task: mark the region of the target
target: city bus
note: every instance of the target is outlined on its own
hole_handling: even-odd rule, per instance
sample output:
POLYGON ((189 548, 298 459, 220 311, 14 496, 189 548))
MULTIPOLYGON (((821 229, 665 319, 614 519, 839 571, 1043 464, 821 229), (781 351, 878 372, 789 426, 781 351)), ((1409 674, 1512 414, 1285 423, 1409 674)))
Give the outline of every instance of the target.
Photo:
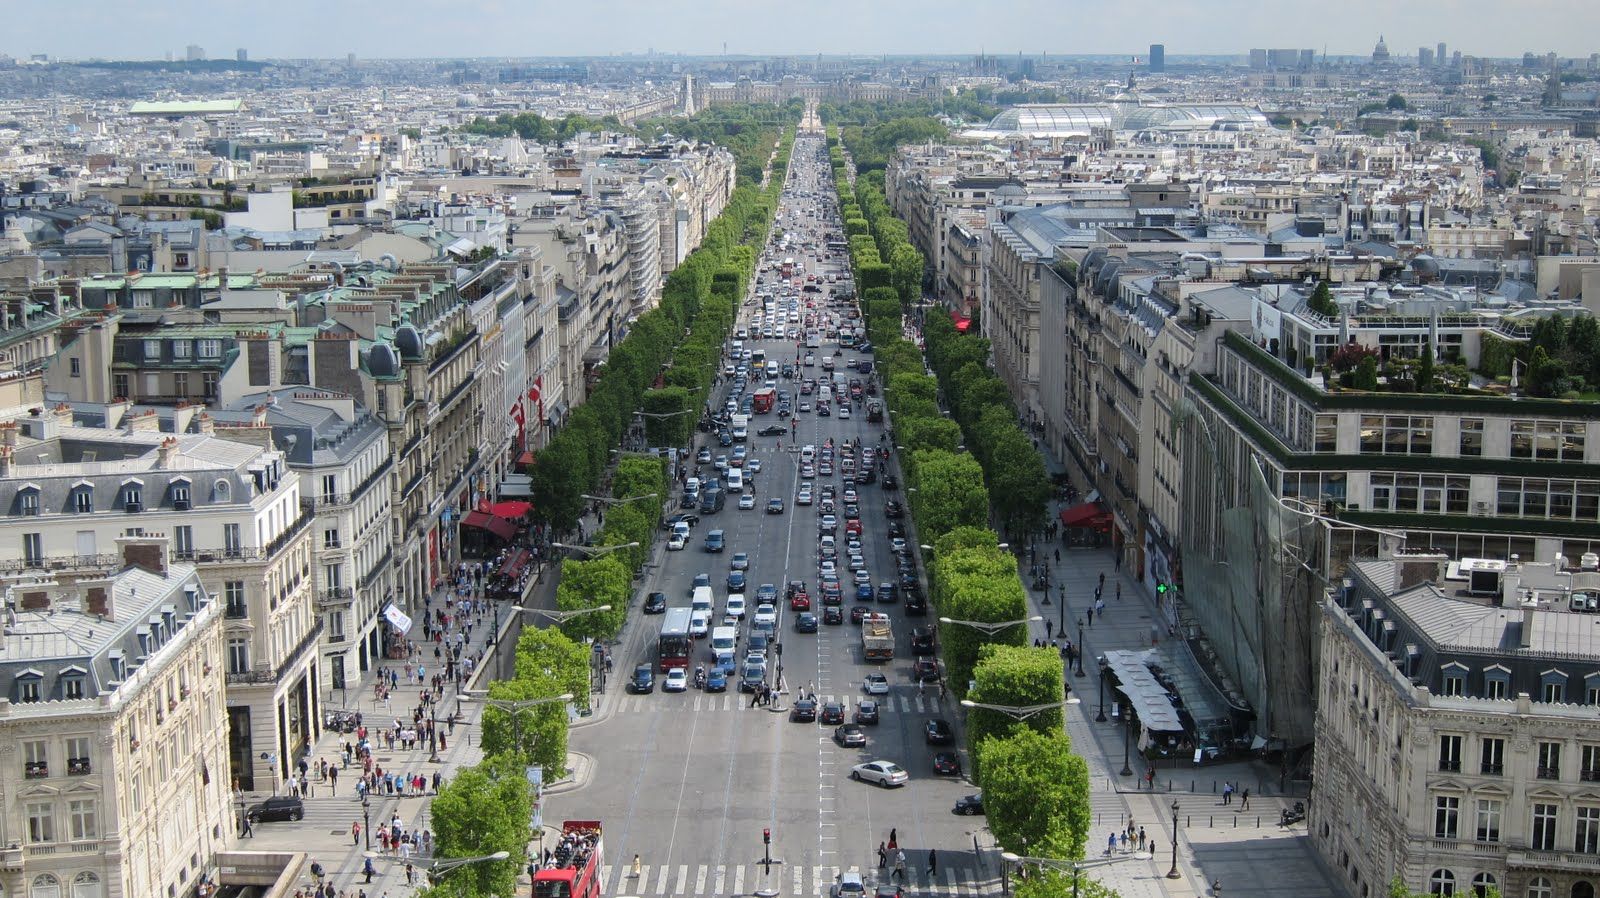
POLYGON ((691 609, 686 607, 674 607, 668 609, 663 619, 658 645, 658 668, 663 673, 674 668, 687 669, 693 650, 694 640, 691 634, 691 609))
POLYGON ((755 414, 766 414, 772 412, 775 402, 777 392, 775 388, 763 388, 756 391, 753 395, 753 410, 755 414))

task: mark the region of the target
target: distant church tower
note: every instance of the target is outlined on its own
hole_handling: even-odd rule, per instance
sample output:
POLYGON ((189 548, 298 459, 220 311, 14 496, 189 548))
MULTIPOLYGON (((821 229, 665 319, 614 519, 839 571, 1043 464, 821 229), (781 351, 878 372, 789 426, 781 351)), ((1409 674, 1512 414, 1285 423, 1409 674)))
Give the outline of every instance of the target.
POLYGON ((1380 38, 1375 47, 1372 53, 1371 60, 1373 64, 1378 65, 1386 64, 1390 62, 1390 54, 1385 42, 1384 37, 1380 34, 1380 38))

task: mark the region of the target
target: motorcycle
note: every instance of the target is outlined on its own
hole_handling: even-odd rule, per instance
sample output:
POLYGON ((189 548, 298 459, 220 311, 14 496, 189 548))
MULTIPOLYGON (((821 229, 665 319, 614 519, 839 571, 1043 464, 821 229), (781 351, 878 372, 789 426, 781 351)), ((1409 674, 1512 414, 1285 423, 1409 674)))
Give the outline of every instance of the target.
POLYGON ((707 677, 704 669, 697 669, 695 676, 695 688, 703 690, 706 687, 707 677))
POLYGON ((1288 826, 1303 821, 1306 816, 1306 809, 1303 801, 1296 801, 1293 808, 1286 808, 1281 811, 1280 820, 1280 826, 1288 826))

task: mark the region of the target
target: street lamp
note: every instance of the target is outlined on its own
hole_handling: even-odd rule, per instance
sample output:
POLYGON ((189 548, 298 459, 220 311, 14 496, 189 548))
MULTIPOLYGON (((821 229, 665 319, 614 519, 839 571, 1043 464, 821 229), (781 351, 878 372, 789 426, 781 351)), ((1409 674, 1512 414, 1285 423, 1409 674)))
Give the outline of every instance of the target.
POLYGON ((361 803, 363 811, 363 833, 365 840, 365 850, 370 851, 371 836, 370 835, 370 798, 367 792, 363 789, 361 797, 361 803))
POLYGON ((572 701, 574 697, 572 693, 564 693, 558 696, 519 700, 486 698, 481 699, 487 705, 511 713, 514 731, 514 743, 517 750, 521 751, 520 727, 521 717, 521 712, 542 705, 556 703, 564 703, 572 701))
POLYGON ((1106 722, 1107 718, 1105 712, 1105 672, 1102 668, 1099 673, 1099 701, 1098 712, 1095 719, 1096 722, 1106 722))
POLYGON ((1129 762, 1129 735, 1131 728, 1131 712, 1125 705, 1120 715, 1123 731, 1124 765, 1119 775, 1124 776, 1133 775, 1129 762))
POLYGON ((462 858, 434 859, 425 862, 400 856, 374 855, 370 852, 366 852, 367 858, 384 861, 394 864, 417 864, 427 877, 430 885, 437 885, 445 874, 465 866, 481 863, 504 861, 510 857, 510 852, 502 850, 488 855, 462 858))
POLYGON ((1018 721, 1025 720, 1035 715, 1049 710, 1061 708, 1070 703, 1064 701, 1025 706, 1013 706, 993 704, 964 699, 959 703, 964 707, 986 709, 1002 713, 1018 721))
POLYGON ((591 607, 567 610, 533 608, 515 605, 509 610, 519 613, 542 615, 555 621, 558 625, 575 618, 589 614, 608 611, 613 608, 610 604, 591 607))
POLYGON ((1012 627, 1042 620, 1040 616, 1036 615, 1017 620, 998 622, 989 622, 953 619, 948 617, 941 617, 937 619, 942 623, 946 624, 967 626, 991 636, 1002 630, 1012 627))
POLYGON ((1073 877, 1073 897, 1078 898, 1079 892, 1079 872, 1084 869, 1106 866, 1133 860, 1149 860, 1153 858, 1153 853, 1140 852, 1124 856, 1077 861, 1051 858, 1028 857, 1009 852, 1002 852, 1001 857, 1003 861, 1020 866, 1028 864, 1047 869, 1071 870, 1073 877))
POLYGON ((639 547, 639 543, 635 541, 617 545, 600 547, 569 544, 554 542, 549 544, 554 548, 573 551, 582 554, 591 559, 604 556, 616 551, 639 547))
POLYGON ((1074 674, 1077 678, 1086 676, 1082 662, 1086 651, 1086 647, 1084 643, 1084 620, 1081 616, 1077 622, 1079 639, 1077 645, 1077 668, 1074 674))
POLYGON ((580 494, 580 498, 591 501, 596 501, 609 506, 616 506, 659 497, 657 493, 653 492, 640 495, 621 498, 609 497, 585 494, 580 494))
POLYGON ((1180 803, 1175 799, 1171 806, 1173 826, 1172 860, 1171 867, 1165 877, 1171 879, 1178 879, 1181 875, 1177 868, 1177 851, 1179 832, 1179 821, 1180 803))

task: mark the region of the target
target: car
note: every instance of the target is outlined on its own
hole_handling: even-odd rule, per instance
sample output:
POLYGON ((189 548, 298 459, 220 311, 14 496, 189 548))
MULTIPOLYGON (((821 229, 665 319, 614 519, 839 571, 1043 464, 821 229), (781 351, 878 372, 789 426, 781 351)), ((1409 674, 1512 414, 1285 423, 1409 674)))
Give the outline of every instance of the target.
POLYGON ((937 662, 930 658, 920 658, 914 662, 912 674, 914 681, 923 683, 938 682, 940 678, 940 670, 937 662))
POLYGON ((779 424, 770 424, 758 429, 757 436, 768 437, 783 436, 788 433, 789 428, 779 424))
POLYGON ((813 492, 807 484, 801 488, 797 494, 796 501, 797 505, 809 505, 813 504, 813 492))
POLYGON ((909 774, 896 763, 884 760, 875 760, 856 765, 851 768, 851 778, 858 781, 875 783, 885 788, 901 786, 908 782, 909 774))
POLYGON ((663 692, 685 692, 688 687, 688 680, 687 671, 682 668, 673 668, 667 672, 663 679, 662 688, 663 692))
POLYGON ((911 648, 914 655, 922 656, 934 654, 936 649, 936 638, 934 629, 930 627, 919 627, 912 630, 911 637, 911 648))
POLYGON ((709 587, 710 583, 709 574, 703 573, 695 575, 688 591, 691 596, 696 588, 703 587, 709 587))
POLYGON ((926 599, 918 592, 910 590, 903 590, 906 596, 904 606, 906 616, 926 616, 928 609, 926 599))
POLYGON ((684 513, 677 513, 665 519, 663 529, 674 530, 680 523, 685 524, 691 528, 697 526, 700 520, 698 514, 684 513))
POLYGON ((762 469, 762 461, 758 458, 749 458, 746 464, 747 471, 750 473, 760 473, 762 469))
POLYGON ((897 519, 904 517, 904 507, 898 500, 889 500, 885 502, 884 509, 885 516, 891 519, 897 519))
POLYGON ((789 718, 791 722, 815 722, 817 718, 817 701, 807 698, 796 699, 791 708, 789 718))
POLYGON ((830 407, 827 402, 819 401, 816 408, 817 415, 821 417, 829 417, 831 414, 830 407))
POLYGON ((768 500, 765 511, 769 514, 782 514, 785 510, 785 505, 784 500, 778 497, 773 497, 768 500))
POLYGON ((845 708, 842 702, 834 701, 828 701, 822 705, 820 713, 820 722, 824 725, 838 725, 845 723, 845 708))
POLYGON ((829 605, 824 607, 823 612, 822 621, 824 625, 834 626, 843 624, 844 618, 842 607, 837 605, 829 605))
POLYGON ((836 516, 829 514, 825 514, 820 516, 818 523, 819 532, 829 534, 836 533, 838 528, 838 522, 836 516))
POLYGON ((809 463, 802 463, 800 470, 800 476, 804 479, 815 478, 815 468, 813 464, 809 463))
POLYGON ((866 562, 864 557, 861 553, 852 552, 847 559, 847 569, 853 572, 858 572, 866 569, 866 562))
POLYGON ((735 552, 731 558, 730 563, 730 569, 740 571, 748 571, 750 564, 750 559, 747 552, 735 552))
POLYGON ((273 796, 251 806, 248 812, 249 819, 256 822, 299 821, 304 817, 304 806, 300 797, 286 796, 273 796))
POLYGON ((696 464, 711 464, 713 457, 709 447, 702 447, 698 452, 696 456, 696 464))
POLYGON ((727 688, 727 673, 721 665, 713 665, 707 676, 705 688, 705 692, 725 692, 727 688))
POLYGON ((896 883, 880 883, 874 887, 873 898, 903 898, 904 894, 904 890, 902 886, 896 883))
POLYGON ((956 801, 953 809, 953 813, 964 816, 971 816, 984 815, 985 813, 981 792, 965 796, 956 801))
POLYGON ((704 548, 706 552, 715 553, 720 553, 724 551, 726 547, 725 532, 721 529, 713 529, 707 533, 704 543, 704 548))
POLYGON ((635 694, 650 693, 654 691, 655 681, 653 667, 649 664, 641 664, 636 666, 628 684, 628 690, 635 694))
POLYGON ((944 745, 952 743, 954 739, 954 732, 949 722, 941 718, 927 720, 924 733, 926 743, 930 745, 944 745))
POLYGON ((850 617, 853 624, 861 624, 867 614, 873 612, 870 607, 862 605, 854 605, 850 611, 850 617))
POLYGON ((660 614, 665 613, 667 605, 667 600, 664 592, 650 592, 643 605, 643 613, 648 614, 660 614))
MULTIPOLYGON (((730 466, 729 457, 724 454, 719 454, 714 461, 714 466, 718 471, 726 472, 730 466)), ((731 435, 726 435, 726 438, 731 442, 732 438, 731 435)))
POLYGON ((683 533, 673 533, 669 538, 667 545, 667 551, 680 551, 686 548, 687 540, 687 535, 683 533))
POLYGON ((799 612, 807 612, 811 610, 812 603, 808 592, 804 590, 795 590, 790 593, 789 598, 791 610, 799 612))
POLYGON ((711 625, 711 614, 706 611, 696 611, 691 614, 689 631, 692 638, 703 638, 708 635, 711 625))
POLYGON ((832 558, 822 558, 819 562, 819 571, 824 576, 832 575, 835 576, 837 571, 836 560, 832 558))
POLYGON ((803 612, 795 616, 795 631, 798 633, 816 633, 818 630, 818 617, 813 613, 807 612, 803 612))
POLYGON ((751 510, 755 508, 756 502, 756 497, 753 493, 747 492, 741 494, 738 501, 737 506, 739 510, 751 510))
POLYGON ((857 586, 865 585, 870 586, 871 582, 870 572, 864 569, 858 569, 853 572, 853 583, 857 586))
POLYGON ((962 776, 962 768, 959 756, 954 752, 943 751, 935 753, 932 760, 932 767, 935 774, 943 776, 962 776))
POLYGON ((884 695, 889 693, 889 685, 886 677, 880 673, 868 673, 863 680, 863 691, 869 695, 884 695))
POLYGON ((729 573, 726 580, 727 589, 731 592, 742 591, 746 588, 747 578, 745 572, 736 570, 729 573))
POLYGON ((775 605, 777 601, 777 586, 771 583, 763 583, 758 586, 755 596, 756 605, 775 605))
POLYGON ((744 618, 746 610, 745 597, 741 594, 730 594, 726 600, 725 609, 726 613, 735 616, 741 620, 744 618))
POLYGON ((870 602, 874 600, 874 594, 872 588, 869 584, 860 584, 855 587, 855 599, 859 602, 870 602))
POLYGON ((881 486, 883 490, 890 491, 898 490, 899 486, 899 481, 893 474, 885 474, 881 480, 881 486))
POLYGON ((843 724, 836 727, 834 734, 834 739, 841 747, 864 747, 867 743, 866 735, 859 725, 853 724, 843 724))
POLYGON ((849 870, 839 873, 836 882, 830 890, 830 898, 866 898, 866 888, 860 871, 856 867, 849 870))
POLYGON ((862 699, 858 703, 854 713, 854 723, 861 725, 877 725, 880 720, 880 710, 878 702, 872 699, 862 699))
POLYGON ((851 406, 841 401, 837 414, 837 416, 842 420, 849 420, 851 417, 851 406))
POLYGON ((818 463, 817 468, 818 475, 824 477, 831 477, 834 473, 832 464, 825 460, 818 463))

